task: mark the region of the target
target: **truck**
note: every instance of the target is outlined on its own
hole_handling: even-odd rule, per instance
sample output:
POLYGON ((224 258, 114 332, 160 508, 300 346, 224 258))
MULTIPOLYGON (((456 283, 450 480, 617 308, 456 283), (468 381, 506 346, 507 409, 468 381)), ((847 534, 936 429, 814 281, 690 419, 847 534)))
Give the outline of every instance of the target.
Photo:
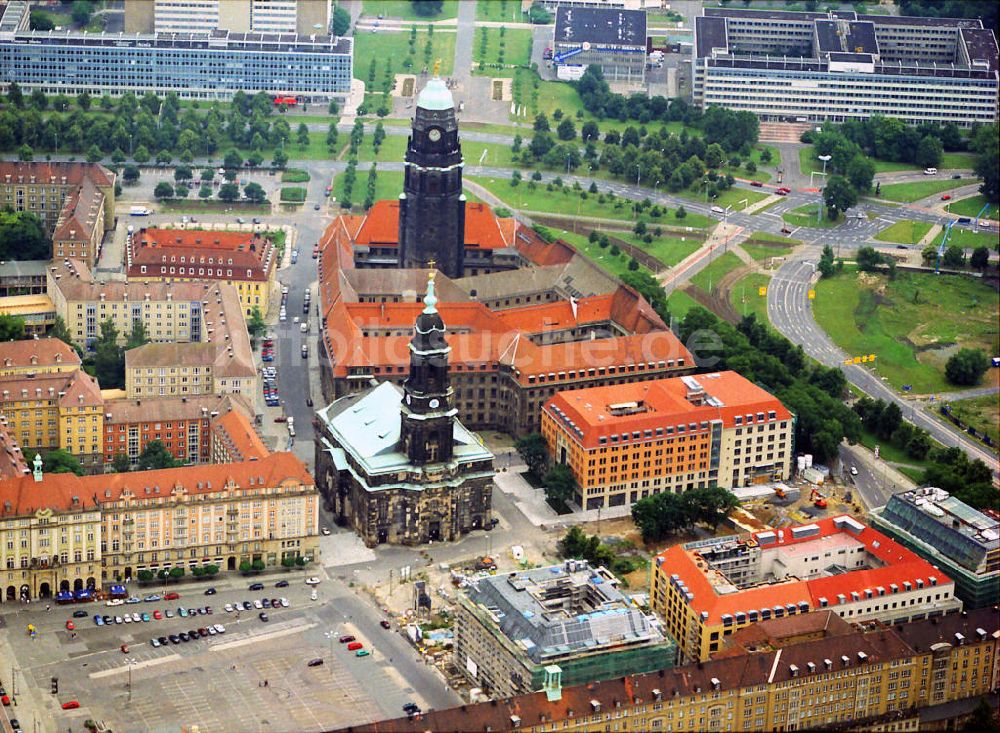
POLYGON ((147 216, 153 213, 151 209, 141 206, 132 206, 130 209, 130 216, 147 216))

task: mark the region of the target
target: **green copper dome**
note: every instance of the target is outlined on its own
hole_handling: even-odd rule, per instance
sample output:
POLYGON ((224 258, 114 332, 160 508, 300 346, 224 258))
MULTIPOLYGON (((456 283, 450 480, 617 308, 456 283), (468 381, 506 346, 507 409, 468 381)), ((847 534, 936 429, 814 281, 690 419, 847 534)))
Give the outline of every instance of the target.
POLYGON ((442 79, 438 77, 435 77, 430 80, 419 94, 417 102, 417 107, 429 110, 449 110, 454 108, 454 101, 451 93, 442 79))

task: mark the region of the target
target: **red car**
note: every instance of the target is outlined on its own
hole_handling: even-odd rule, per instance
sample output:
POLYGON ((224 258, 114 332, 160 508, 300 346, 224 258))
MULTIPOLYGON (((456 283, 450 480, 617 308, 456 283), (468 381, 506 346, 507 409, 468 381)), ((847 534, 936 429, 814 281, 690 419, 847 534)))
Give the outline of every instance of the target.
POLYGON ((65 703, 63 703, 61 707, 65 710, 76 709, 80 707, 80 703, 76 700, 72 700, 65 703))
POLYGON ((943 201, 947 201, 951 199, 953 197, 949 194, 945 194, 941 196, 941 200, 943 201))
POLYGON ((313 259, 317 259, 319 254, 319 250, 318 248, 314 248, 312 252, 312 257, 313 259))
POLYGON ((9 696, 5 693, 1 695, 0 696, 0 702, 3 706, 7 706, 11 705, 9 696))
POLYGON ((390 623, 386 620, 382 620, 381 622, 380 620, 380 624, 383 629, 390 629, 391 627, 390 623))
POLYGON ((153 618, 157 620, 161 620, 163 617, 161 611, 157 610, 156 609, 153 613, 153 618))
POLYGON ((67 620, 65 626, 66 630, 72 631, 75 630, 75 625, 72 620, 67 620))
POLYGON ((180 598, 179 594, 175 592, 170 592, 163 595, 163 600, 176 600, 180 598))
POLYGON ((750 185, 753 187, 762 187, 763 183, 759 181, 752 181, 750 185))
POLYGON ((363 648, 363 643, 355 641, 347 644, 347 649, 350 651, 355 651, 359 650, 363 648))

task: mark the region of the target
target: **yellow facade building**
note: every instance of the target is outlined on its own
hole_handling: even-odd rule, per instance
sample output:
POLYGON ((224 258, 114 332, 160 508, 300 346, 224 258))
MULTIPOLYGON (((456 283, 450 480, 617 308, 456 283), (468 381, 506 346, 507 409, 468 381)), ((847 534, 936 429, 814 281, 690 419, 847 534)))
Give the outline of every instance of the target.
POLYGON ((13 341, 4 342, 0 354, 0 377, 21 375, 25 376, 41 374, 74 372, 80 368, 81 360, 73 348, 58 339, 52 338, 32 338, 13 341))

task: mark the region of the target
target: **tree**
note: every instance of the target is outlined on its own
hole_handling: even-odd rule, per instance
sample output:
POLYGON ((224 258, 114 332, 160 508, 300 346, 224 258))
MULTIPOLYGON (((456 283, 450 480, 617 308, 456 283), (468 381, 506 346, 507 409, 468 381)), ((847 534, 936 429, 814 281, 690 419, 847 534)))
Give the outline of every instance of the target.
POLYGON ((0 341, 19 340, 23 338, 24 334, 25 321, 22 317, 4 314, 0 314, 0 341))
POLYGON ((576 139, 576 129, 572 120, 567 117, 561 121, 557 128, 557 135, 560 140, 569 141, 576 139))
POLYGON ((252 564, 246 560, 242 560, 239 565, 239 572, 244 575, 248 575, 252 570, 252 564))
POLYGON ((989 703, 986 697, 980 697, 979 701, 976 707, 972 712, 971 716, 959 730, 962 733, 1000 733, 1000 720, 998 720, 997 714, 989 703))
POLYGON ((213 194, 213 190, 211 186, 207 184, 203 184, 200 188, 198 193, 199 199, 209 199, 213 194))
POLYGON ((857 194, 845 177, 838 175, 832 175, 829 180, 823 192, 828 215, 831 220, 835 219, 842 213, 854 206, 857 202, 857 194))
POLYGON ((140 176, 140 170, 137 165, 128 164, 124 166, 122 175, 125 183, 133 184, 139 180, 140 176))
POLYGON ((80 476, 84 475, 84 471, 77 457, 63 449, 58 449, 49 451, 42 455, 43 465, 43 472, 58 474, 65 473, 72 473, 80 476))
POLYGON ((869 246, 860 247, 856 256, 857 265, 859 270, 865 272, 873 272, 878 270, 880 265, 885 262, 885 258, 873 248, 869 246))
POLYGON ((713 530, 735 509, 739 507, 740 503, 737 497, 726 489, 713 486, 705 488, 697 488, 686 491, 682 496, 683 500, 690 508, 690 514, 694 516, 695 520, 711 526, 713 530))
POLYGON ((298 145, 304 147, 308 146, 310 140, 308 126, 304 123, 300 123, 297 129, 296 136, 298 145))
POLYGON ((980 126, 976 131, 970 146, 977 154, 974 165, 974 170, 977 176, 983 180, 979 190, 988 201, 995 203, 1000 200, 1000 168, 996 162, 1000 153, 1000 143, 997 138, 1000 134, 1000 126, 996 123, 980 126))
POLYGON ((235 202, 239 197, 240 194, 238 185, 234 183, 227 183, 220 186, 218 195, 219 199, 228 202, 235 202))
POLYGON ((21 145, 18 151, 18 159, 24 162, 33 162, 34 152, 32 147, 26 143, 21 145))
POLYGON ((11 106, 16 109, 22 109, 24 106, 24 98, 23 93, 19 85, 15 82, 11 82, 8 88, 7 99, 11 106))
POLYGON ((132 323, 133 326, 127 337, 125 348, 126 350, 136 348, 150 342, 150 339, 146 330, 144 321, 140 318, 135 318, 132 323))
POLYGON ((871 159, 862 154, 857 154, 852 158, 848 164, 845 172, 847 178, 856 191, 862 192, 866 192, 870 190, 875 172, 875 166, 871 159))
POLYGON ((585 141, 595 141, 599 139, 600 135, 600 131, 596 122, 592 121, 587 121, 583 126, 581 130, 581 138, 585 141))
POLYGON ((174 188, 174 196, 179 199, 183 199, 187 198, 190 192, 190 189, 187 185, 179 184, 174 188))
POLYGON ((536 432, 527 435, 517 440, 515 446, 529 471, 537 479, 541 479, 544 468, 548 460, 548 447, 542 435, 536 432))
POLYGON ((89 0, 75 0, 72 7, 71 16, 74 22, 79 26, 86 26, 90 23, 91 16, 94 10, 94 4, 89 0))
POLYGON ((836 268, 834 260, 834 253, 832 247, 829 245, 825 245, 822 252, 818 265, 818 269, 822 277, 830 277, 836 272, 836 268))
POLYGON ((981 349, 963 348, 946 362, 945 373, 948 380, 953 384, 969 386, 978 384, 981 378, 989 368, 990 361, 985 353, 981 349))
POLYGON ((48 98, 42 90, 35 89, 31 95, 31 103, 34 108, 40 111, 44 111, 48 105, 48 98))
POLYGON ((917 165, 924 168, 937 167, 941 162, 943 158, 943 147, 940 141, 937 137, 930 135, 926 135, 920 141, 915 152, 915 161, 917 165))
POLYGON ((149 570, 139 570, 137 573, 137 578, 140 583, 149 583, 153 581, 156 577, 154 573, 149 570))
POLYGON ((951 268, 962 268, 965 264, 965 256, 964 249, 956 245, 951 245, 946 248, 943 256, 942 261, 945 266, 951 268))
POLYGON ((569 466, 564 464, 556 464, 544 475, 542 482, 548 501, 565 503, 572 499, 577 487, 575 478, 569 466))
POLYGON ((14 212, 9 210, 0 210, 0 260, 34 260, 49 259, 51 255, 51 241, 45 233, 39 216, 29 211, 14 212))
POLYGON ((984 271, 988 268, 989 262, 989 248, 982 246, 973 250, 969 263, 972 268, 984 271))
POLYGON ((170 580, 178 580, 182 578, 185 574, 185 568, 181 566, 170 568, 169 575, 170 580))
POLYGON ((148 162, 151 158, 151 154, 145 145, 140 145, 133 153, 132 157, 135 162, 142 165, 148 162))
POLYGON ((547 116, 543 113, 539 113, 535 118, 533 125, 533 130, 536 132, 547 132, 551 130, 547 116))
POLYGON ((251 567, 254 572, 261 572, 265 569, 265 565, 263 561, 259 559, 252 562, 251 567))
POLYGON ((212 577, 218 574, 220 570, 219 566, 214 564, 209 564, 202 567, 205 576, 212 577))
POLYGON ((154 187, 154 197, 160 200, 174 198, 174 187, 167 181, 161 181, 154 187))
POLYGON ((148 443, 139 456, 137 466, 138 470, 153 470, 179 467, 183 463, 177 460, 160 440, 153 440, 148 443))
POLYGON ((193 173, 191 167, 184 165, 180 165, 175 168, 174 174, 174 178, 176 182, 190 181, 193 177, 193 173))
POLYGON ((95 376, 103 389, 114 389, 124 387, 125 356, 123 348, 118 344, 119 332, 111 318, 101 322, 99 336, 94 344, 95 354, 94 358, 95 376))
POLYGON ((279 169, 283 169, 286 167, 288 160, 288 155, 282 149, 274 150, 272 161, 272 166, 279 169))
POLYGON ((266 193, 261 185, 255 182, 251 182, 246 185, 244 189, 244 196, 250 201, 254 203, 263 203, 266 199, 266 193))
POLYGON ((242 167, 243 163, 243 159, 237 151, 232 149, 225 154, 223 162, 223 168, 227 169, 236 170, 242 167))
POLYGON ((76 103, 79 109, 86 112, 91 108, 93 100, 92 96, 87 92, 85 91, 78 94, 76 98, 76 103))
POLYGON ((29 30, 48 31, 53 30, 56 24, 51 15, 39 10, 34 10, 30 12, 29 21, 29 30))
MULTIPOLYGON (((67 328, 65 321, 61 315, 55 315, 53 322, 46 334, 47 337, 58 339, 69 345, 79 353, 80 349, 73 341, 72 335, 67 328)), ((0 336, 0 340, 6 340, 1 335, 0 336)), ((0 334, 2 334, 2 330, 0 330, 0 334)))
MULTIPOLYGON (((342 36, 346 35, 350 28, 351 21, 351 17, 349 12, 338 5, 333 11, 332 22, 332 33, 337 36, 342 36)), ((329 114, 336 114, 332 110, 329 114)))
POLYGON ((128 455, 121 453, 116 453, 113 458, 112 463, 113 473, 121 473, 128 472, 131 468, 131 463, 128 455))
POLYGON ((442 12, 443 0, 410 0, 412 9, 415 14, 424 17, 432 17, 438 15, 442 12))

